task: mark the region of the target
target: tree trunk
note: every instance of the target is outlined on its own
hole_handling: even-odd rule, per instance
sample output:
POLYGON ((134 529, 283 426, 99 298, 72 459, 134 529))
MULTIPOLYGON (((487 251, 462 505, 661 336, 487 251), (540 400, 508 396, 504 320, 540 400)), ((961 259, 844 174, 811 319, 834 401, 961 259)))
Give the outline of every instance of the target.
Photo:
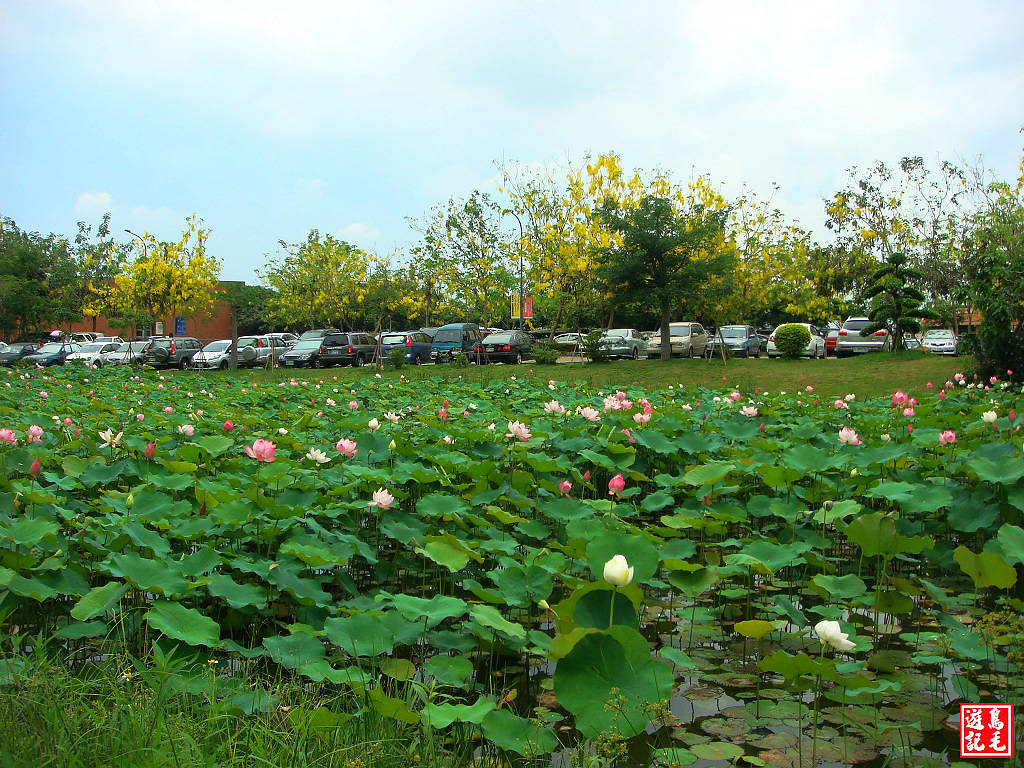
POLYGON ((606 329, 609 330, 613 327, 615 311, 614 306, 609 310, 608 323, 606 329))
POLYGON ((555 319, 549 334, 548 340, 551 341, 556 336, 563 312, 564 302, 559 302, 558 308, 555 319))
POLYGON ((669 297, 662 297, 661 302, 660 337, 661 341, 660 360, 669 360, 671 355, 670 318, 671 307, 669 297))
POLYGON ((238 334, 237 313, 233 310, 230 315, 231 319, 231 333, 232 337, 230 361, 229 366, 232 371, 237 370, 238 366, 238 347, 237 349, 238 334))

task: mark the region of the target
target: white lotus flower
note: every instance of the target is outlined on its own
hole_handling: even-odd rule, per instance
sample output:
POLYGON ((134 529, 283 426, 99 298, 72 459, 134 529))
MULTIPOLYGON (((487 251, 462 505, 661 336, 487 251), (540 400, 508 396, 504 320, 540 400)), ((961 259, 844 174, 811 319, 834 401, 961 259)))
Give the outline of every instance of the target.
POLYGON ((837 621, 831 620, 822 620, 815 625, 814 630, 822 644, 827 644, 839 651, 846 652, 856 647, 855 643, 849 641, 849 635, 841 631, 840 625, 837 621))
POLYGON ((629 565, 624 555, 618 554, 605 563, 603 573, 604 580, 616 587, 623 587, 631 583, 634 573, 634 568, 629 565))
POLYGON ((985 423, 989 424, 993 424, 997 420, 998 416, 997 412, 993 410, 994 411, 987 411, 982 414, 982 418, 985 423))
POLYGON ((315 447, 312 447, 305 455, 305 457, 319 464, 324 464, 330 461, 330 459, 326 453, 315 447))
POLYGON ((99 433, 99 435, 102 440, 102 447, 113 447, 119 445, 124 432, 119 432, 114 436, 112 430, 113 429, 109 428, 104 431, 99 433))

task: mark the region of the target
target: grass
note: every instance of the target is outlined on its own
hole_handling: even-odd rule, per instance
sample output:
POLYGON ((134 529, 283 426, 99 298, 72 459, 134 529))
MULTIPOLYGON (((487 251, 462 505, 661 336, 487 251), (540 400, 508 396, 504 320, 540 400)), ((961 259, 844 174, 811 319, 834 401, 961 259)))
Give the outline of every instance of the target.
MULTIPOLYGON (((617 361, 600 364, 568 363, 554 365, 428 366, 419 367, 405 366, 398 372, 385 370, 383 376, 403 375, 408 379, 461 376, 464 380, 477 381, 528 375, 530 371, 539 378, 566 381, 584 381, 596 387, 636 385, 651 389, 667 386, 735 387, 745 391, 795 391, 811 385, 818 397, 840 397, 852 392, 860 399, 889 395, 896 389, 923 391, 929 381, 939 388, 958 371, 971 371, 974 365, 973 358, 943 357, 921 352, 869 354, 851 358, 822 360, 742 359, 719 360, 691 359, 617 361)), ((368 376, 373 369, 336 368, 322 371, 269 370, 240 374, 273 381, 293 376, 304 378, 337 377, 339 381, 368 376)), ((233 375, 216 372, 211 375, 233 375)))
POLYGON ((401 727, 396 721, 378 716, 351 692, 346 697, 317 685, 245 676, 247 687, 263 690, 270 705, 246 715, 241 708, 253 706, 202 694, 211 686, 232 684, 232 680, 211 668, 156 653, 141 661, 121 653, 70 667, 38 645, 33 653, 5 658, 0 673, 0 762, 4 768, 254 768, 285 766, 298 768, 422 768, 471 764, 476 743, 448 732, 442 745, 430 730, 414 726, 401 727), (363 709, 360 717, 349 720, 348 713, 363 709))

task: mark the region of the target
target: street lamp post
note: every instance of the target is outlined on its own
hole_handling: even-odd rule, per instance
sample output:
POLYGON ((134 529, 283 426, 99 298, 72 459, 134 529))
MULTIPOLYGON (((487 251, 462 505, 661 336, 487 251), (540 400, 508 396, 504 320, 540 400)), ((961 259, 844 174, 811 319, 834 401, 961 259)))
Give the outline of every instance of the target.
POLYGON ((145 259, 147 255, 147 247, 145 241, 141 236, 134 232, 126 228, 125 227, 124 231, 129 234, 133 236, 139 240, 143 247, 143 258, 145 259))
POLYGON ((515 217, 519 225, 520 230, 519 253, 519 295, 520 313, 519 317, 521 330, 525 325, 525 320, 524 316, 525 310, 524 282, 523 261, 523 246, 524 232, 522 222, 519 216, 512 210, 506 211, 515 217))

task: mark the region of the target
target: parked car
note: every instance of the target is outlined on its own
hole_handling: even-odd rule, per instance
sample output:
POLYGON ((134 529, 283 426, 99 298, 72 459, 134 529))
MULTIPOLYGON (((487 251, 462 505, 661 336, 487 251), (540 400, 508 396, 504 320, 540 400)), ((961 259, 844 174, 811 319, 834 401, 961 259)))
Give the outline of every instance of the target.
POLYGON ((887 330, 881 329, 865 336, 861 334, 862 329, 870 326, 873 322, 868 317, 857 316, 847 318, 839 331, 835 351, 837 357, 842 357, 870 352, 891 350, 892 340, 887 330))
POLYGON ((79 350, 67 356, 66 363, 79 362, 88 365, 93 365, 97 367, 103 367, 106 361, 106 355, 117 350, 122 345, 114 342, 101 342, 97 341, 82 345, 79 350))
POLYGON ((191 363, 192 367, 201 370, 225 370, 230 367, 231 347, 232 343, 231 339, 224 339, 210 342, 203 347, 192 359, 191 363))
POLYGON ((189 367, 193 358, 203 347, 195 337, 154 337, 144 354, 143 363, 156 368, 170 368, 175 367, 183 370, 189 367))
POLYGON ((91 332, 74 332, 65 335, 62 340, 64 341, 82 344, 90 343, 96 340, 98 336, 98 334, 91 332))
POLYGON ((451 361, 460 353, 470 356, 483 340, 483 334, 479 326, 473 323, 454 323, 445 325, 439 328, 433 337, 431 347, 431 356, 437 363, 451 361))
POLYGON ((742 357, 760 357, 762 346, 761 338, 757 334, 756 329, 749 325, 727 325, 719 328, 718 332, 712 335, 707 342, 708 355, 712 357, 718 353, 718 347, 723 341, 730 355, 742 357))
POLYGON ((405 349, 405 361, 411 364, 422 364, 430 361, 432 340, 431 336, 421 331, 408 331, 404 332, 385 332, 379 337, 380 343, 380 355, 382 359, 387 357, 395 349, 405 349))
POLYGON ((904 337, 903 341, 904 345, 907 350, 921 350, 922 346, 921 341, 915 336, 909 335, 904 337))
POLYGON ((44 366, 63 365, 66 361, 67 357, 80 349, 82 345, 75 342, 49 342, 23 358, 25 362, 44 366))
MULTIPOLYGON (((701 324, 693 322, 675 322, 669 324, 671 356, 697 357, 704 356, 708 342, 708 335, 701 324)), ((661 338, 660 331, 647 341, 646 350, 648 358, 661 357, 661 338)))
POLYGON ((285 366, 303 366, 320 368, 338 365, 350 364, 354 366, 361 366, 374 361, 376 357, 377 344, 371 335, 366 333, 339 333, 328 333, 321 338, 300 339, 295 345, 281 356, 281 364, 285 366))
POLYGON ((512 331, 503 331, 485 336, 481 343, 481 351, 486 362, 495 363, 499 362, 521 364, 525 358, 530 358, 533 345, 533 338, 523 331, 514 330, 512 331))
POLYGON ((117 365, 142 364, 145 353, 151 342, 147 339, 137 339, 132 341, 123 343, 114 351, 107 354, 105 360, 105 365, 110 366, 117 365))
POLYGON ((340 329, 331 328, 326 329, 312 329, 301 334, 298 338, 299 340, 316 339, 322 338, 331 333, 340 333, 340 329))
POLYGON ((119 336, 99 336, 93 341, 98 342, 111 343, 115 343, 120 344, 126 342, 123 338, 119 336))
POLYGON ((563 352, 573 352, 581 350, 583 339, 583 334, 573 332, 557 335, 551 340, 554 346, 563 352))
POLYGON ((35 343, 29 342, 16 342, 7 346, 7 348, 0 352, 0 365, 10 365, 21 360, 29 355, 35 354, 39 348, 35 343))
POLYGON ((601 336, 600 342, 606 356, 610 358, 624 358, 639 359, 646 350, 646 342, 636 329, 610 329, 601 336))
MULTIPOLYGON (((808 323, 796 323, 807 328, 810 334, 810 340, 802 355, 807 357, 824 359, 826 355, 825 348, 825 341, 816 327, 808 323)), ((786 323, 778 325, 769 337, 768 343, 766 349, 769 358, 781 356, 775 344, 775 333, 784 325, 788 325, 791 323, 786 323)))
MULTIPOLYGON (((238 366, 253 367, 264 366, 272 355, 277 362, 292 345, 285 342, 284 334, 244 335, 238 338, 238 366)), ((287 334, 294 340, 297 338, 292 335, 287 334)))
POLYGON ((824 337, 826 345, 826 355, 830 353, 835 354, 835 350, 839 333, 839 329, 831 329, 826 332, 824 337))
POLYGON ((922 348, 934 354, 955 356, 957 353, 958 337, 950 330, 946 329, 929 329, 922 337, 921 344, 922 348))

